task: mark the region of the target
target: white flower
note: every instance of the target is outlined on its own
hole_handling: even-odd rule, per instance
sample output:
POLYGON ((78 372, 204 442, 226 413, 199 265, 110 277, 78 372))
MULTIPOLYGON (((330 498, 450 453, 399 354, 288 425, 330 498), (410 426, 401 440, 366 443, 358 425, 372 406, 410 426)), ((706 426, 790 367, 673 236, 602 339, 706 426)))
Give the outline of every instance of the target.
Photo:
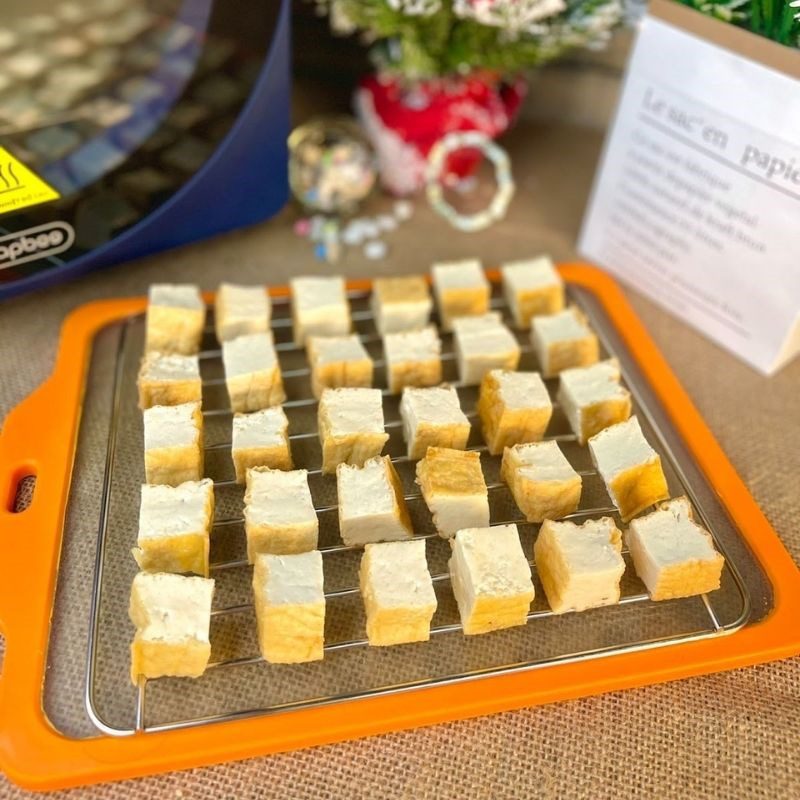
MULTIPOLYGON (((789 6, 793 8, 800 8, 800 0, 790 0, 789 6)), ((796 20, 800 20, 800 11, 793 15, 796 20)))
POLYGON ((441 0, 387 0, 388 7, 396 11, 400 11, 409 16, 430 16, 437 13, 441 10, 441 0))
POLYGON ((562 12, 567 8, 564 0, 454 0, 453 9, 455 14, 462 18, 471 18, 483 25, 503 28, 512 39, 523 33, 540 33, 539 26, 535 25, 538 21, 562 12))

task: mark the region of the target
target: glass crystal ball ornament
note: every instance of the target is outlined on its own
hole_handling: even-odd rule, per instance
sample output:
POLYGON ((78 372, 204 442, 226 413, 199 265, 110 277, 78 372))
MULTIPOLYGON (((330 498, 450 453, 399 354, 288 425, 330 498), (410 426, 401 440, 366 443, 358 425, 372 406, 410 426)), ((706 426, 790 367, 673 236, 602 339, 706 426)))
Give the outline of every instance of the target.
POLYGON ((356 123, 348 117, 318 117, 296 128, 289 137, 289 183, 294 196, 306 209, 327 214, 352 214, 375 186, 377 174, 375 155, 368 141, 356 123))

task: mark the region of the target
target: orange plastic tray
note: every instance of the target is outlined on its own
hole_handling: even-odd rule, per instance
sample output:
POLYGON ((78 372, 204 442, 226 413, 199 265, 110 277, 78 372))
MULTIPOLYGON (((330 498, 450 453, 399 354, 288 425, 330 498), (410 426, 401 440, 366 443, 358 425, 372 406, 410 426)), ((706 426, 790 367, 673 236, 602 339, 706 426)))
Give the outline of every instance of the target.
MULTIPOLYGON (((562 266, 563 278, 594 293, 624 341, 772 584, 775 602, 768 617, 731 635, 605 657, 601 669, 595 661, 558 664, 537 671, 495 675, 468 683, 453 683, 285 713, 171 731, 76 740, 55 731, 43 711, 42 698, 51 615, 86 374, 94 335, 105 325, 144 310, 145 298, 96 302, 77 309, 64 323, 53 375, 7 416, 0 440, 0 629, 7 640, 0 687, 0 767, 15 782, 31 789, 46 790, 118 779, 277 752, 682 678, 781 658, 800 653, 800 572, 614 282, 600 271, 581 265, 562 266), (23 513, 11 512, 17 482, 28 474, 38 479, 32 503, 23 513)), ((369 289, 369 282, 352 282, 352 289, 369 289)))

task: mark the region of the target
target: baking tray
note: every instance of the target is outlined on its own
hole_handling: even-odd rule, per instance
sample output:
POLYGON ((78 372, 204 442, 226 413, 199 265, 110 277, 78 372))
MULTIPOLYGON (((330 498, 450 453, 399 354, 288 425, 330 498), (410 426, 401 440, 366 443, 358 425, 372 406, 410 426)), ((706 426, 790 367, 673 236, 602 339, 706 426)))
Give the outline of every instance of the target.
MULTIPOLYGON (((311 474, 312 493, 320 514, 328 602, 325 661, 302 665, 268 665, 258 657, 241 518, 242 489, 234 484, 228 447, 230 418, 218 350, 209 331, 202 356, 207 474, 216 481, 217 507, 211 554, 216 588, 212 624, 212 666, 200 680, 161 679, 134 687, 128 681, 128 591, 136 568, 129 552, 136 535, 139 485, 143 479, 140 413, 136 407, 135 379, 143 341, 144 298, 94 303, 77 310, 65 322, 53 376, 8 416, 0 442, 0 532, 4 547, 0 570, 0 623, 7 643, 0 686, 0 765, 13 780, 30 788, 51 789, 247 757, 684 677, 800 653, 800 574, 612 280, 582 264, 562 266, 571 300, 585 309, 606 353, 618 357, 645 434, 661 454, 672 495, 687 493, 727 559, 721 589, 707 596, 657 603, 649 601, 631 568, 625 572, 621 605, 555 617, 547 610, 540 584, 527 626, 477 637, 463 637, 446 575, 447 543, 436 536, 413 482, 413 465, 404 458, 395 397, 384 398, 390 452, 402 477, 417 535, 429 537, 428 555, 439 602, 430 642, 391 648, 366 647, 356 573, 359 553, 341 545, 336 525, 335 478, 311 474), (26 476, 37 477, 32 502, 21 514, 12 512, 17 485, 26 476)), ((287 389, 293 454, 298 466, 319 469, 319 452, 305 356, 292 345, 287 291, 275 289, 273 325, 287 389)), ((558 408, 547 435, 559 440, 572 464, 585 475, 580 517, 612 513, 611 504, 585 450, 577 446, 558 408)), ((524 522, 499 478, 499 457, 481 458, 490 488, 492 523, 519 522, 524 549, 530 557, 536 526, 524 522)), ((368 309, 368 281, 349 284, 355 327, 378 362, 376 386, 383 380, 379 342, 368 309)), ((450 337, 444 336, 444 378, 456 379, 450 337)), ((524 332, 517 331, 523 346, 522 369, 536 368, 524 332)), ((463 408, 474 411, 476 388, 459 387, 463 408)), ((504 311, 494 275, 494 306, 504 311)), ((483 447, 476 425, 469 447, 483 447)))

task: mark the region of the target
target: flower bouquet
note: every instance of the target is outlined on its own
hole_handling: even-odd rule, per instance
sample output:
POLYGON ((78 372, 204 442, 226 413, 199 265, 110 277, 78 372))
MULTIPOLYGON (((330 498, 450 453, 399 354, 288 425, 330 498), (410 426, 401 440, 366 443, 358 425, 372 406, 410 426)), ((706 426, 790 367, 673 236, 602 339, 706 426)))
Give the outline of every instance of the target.
MULTIPOLYGON (((377 73, 363 80, 355 96, 356 110, 377 150, 384 186, 399 195, 414 192, 422 186, 428 154, 436 142, 447 132, 476 130, 493 138, 504 132, 514 120, 526 91, 522 71, 545 63, 576 47, 602 48, 623 15, 622 0, 317 0, 319 7, 329 14, 333 31, 343 35, 359 33, 368 46, 377 73)), ((462 176, 474 169, 480 157, 467 151, 449 160, 447 174, 462 176)))

